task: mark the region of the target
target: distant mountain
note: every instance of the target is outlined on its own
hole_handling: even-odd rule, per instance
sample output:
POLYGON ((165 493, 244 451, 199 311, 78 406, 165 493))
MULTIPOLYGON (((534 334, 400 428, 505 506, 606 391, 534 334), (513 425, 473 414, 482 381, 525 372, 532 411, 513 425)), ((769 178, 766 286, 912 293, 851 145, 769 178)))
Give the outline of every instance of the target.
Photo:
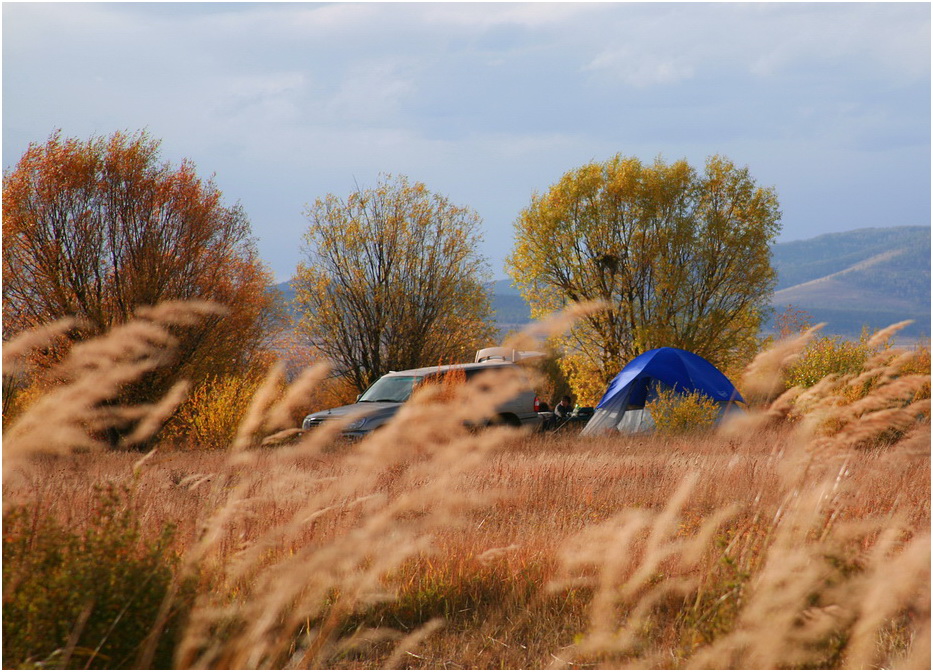
MULTIPOLYGON (((930 228, 926 227, 863 228, 849 232, 828 234, 805 240, 782 243, 773 246, 773 262, 779 273, 778 290, 846 271, 875 258, 893 254, 904 255, 901 262, 925 272, 926 278, 925 286, 927 300, 929 300, 930 256, 930 228)), ((893 288, 897 290, 896 281, 893 288)))
MULTIPOLYGON (((490 283, 494 320, 503 331, 523 326, 531 321, 530 308, 520 295, 518 290, 511 286, 511 281, 506 279, 490 283)), ((273 289, 279 292, 287 306, 290 313, 294 316, 295 312, 292 303, 295 297, 295 292, 291 280, 274 285, 273 289)))
POLYGON ((826 332, 854 336, 865 327, 875 330, 906 319, 914 319, 915 323, 900 333, 905 336, 930 335, 931 231, 929 227, 897 227, 864 229, 824 235, 809 240, 775 244, 772 259, 780 280, 772 302, 778 312, 788 305, 810 312, 815 322, 827 322, 826 332))
POLYGON ((491 283, 492 297, 492 305, 495 322, 503 332, 515 328, 519 328, 531 321, 530 307, 521 296, 518 290, 508 278, 491 283))
POLYGON ((295 298, 295 290, 292 285, 293 280, 289 280, 272 286, 274 290, 279 292, 282 296, 282 298, 291 309, 291 304, 295 298))
MULTIPOLYGON (((789 305, 809 313, 815 323, 826 322, 825 333, 857 337, 864 327, 875 330, 906 319, 915 319, 914 324, 902 331, 901 336, 913 338, 930 335, 931 303, 931 231, 929 227, 865 228, 843 233, 826 234, 807 240, 775 244, 772 249, 774 266, 778 273, 778 285, 772 302, 777 314, 789 305)), ((490 283, 495 321, 504 332, 530 322, 530 308, 508 278, 490 283)), ((275 286, 289 302, 294 298, 294 291, 288 281, 275 286)))

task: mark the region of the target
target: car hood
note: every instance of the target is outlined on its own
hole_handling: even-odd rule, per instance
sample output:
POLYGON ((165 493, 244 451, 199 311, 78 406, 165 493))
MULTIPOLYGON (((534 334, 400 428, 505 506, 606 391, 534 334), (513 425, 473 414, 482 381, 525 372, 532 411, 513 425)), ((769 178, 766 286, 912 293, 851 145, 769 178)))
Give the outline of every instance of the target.
POLYGON ((352 404, 323 410, 312 413, 307 416, 322 420, 335 420, 351 414, 356 417, 372 417, 393 415, 402 404, 395 402, 359 402, 352 404))

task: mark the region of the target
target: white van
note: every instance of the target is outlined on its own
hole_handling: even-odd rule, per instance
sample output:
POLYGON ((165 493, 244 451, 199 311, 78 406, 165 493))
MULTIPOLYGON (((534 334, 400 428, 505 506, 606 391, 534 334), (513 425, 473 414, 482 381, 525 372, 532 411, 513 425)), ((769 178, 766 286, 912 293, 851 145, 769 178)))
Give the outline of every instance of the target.
MULTIPOLYGON (((305 417, 301 428, 306 431, 310 430, 322 423, 352 414, 357 418, 344 428, 343 435, 349 438, 360 438, 379 428, 390 420, 420 384, 442 377, 451 371, 462 371, 467 381, 480 372, 501 367, 519 367, 507 358, 497 356, 472 363, 428 367, 388 373, 377 380, 359 397, 357 403, 312 413, 305 417)), ((542 420, 537 411, 539 400, 529 385, 527 390, 500 405, 495 416, 488 422, 517 426, 527 426, 537 431, 541 428, 542 420)))

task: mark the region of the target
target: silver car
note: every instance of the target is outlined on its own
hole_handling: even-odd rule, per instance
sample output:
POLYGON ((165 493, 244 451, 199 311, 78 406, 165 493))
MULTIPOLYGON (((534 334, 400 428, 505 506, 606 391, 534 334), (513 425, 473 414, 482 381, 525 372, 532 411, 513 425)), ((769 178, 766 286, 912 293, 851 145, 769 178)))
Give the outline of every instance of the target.
MULTIPOLYGON (((356 403, 331 409, 311 413, 304 418, 302 429, 307 431, 325 422, 351 415, 355 418, 343 430, 343 436, 350 438, 360 438, 386 424, 410 397, 420 384, 442 376, 452 370, 461 370, 467 380, 481 372, 500 367, 518 368, 514 363, 506 361, 485 361, 474 363, 428 367, 388 373, 380 378, 361 395, 356 403)), ((497 407, 497 415, 490 422, 541 429, 542 420, 537 411, 539 401, 530 386, 524 391, 497 407)))

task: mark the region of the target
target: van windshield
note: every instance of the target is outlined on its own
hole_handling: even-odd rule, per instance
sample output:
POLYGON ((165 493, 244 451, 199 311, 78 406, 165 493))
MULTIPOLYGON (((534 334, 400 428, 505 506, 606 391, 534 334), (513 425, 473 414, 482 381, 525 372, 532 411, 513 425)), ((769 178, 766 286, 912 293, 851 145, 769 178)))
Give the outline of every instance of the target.
POLYGON ((409 399, 415 386, 424 379, 419 376, 384 376, 377 381, 360 396, 359 402, 393 402, 402 403, 409 399))

